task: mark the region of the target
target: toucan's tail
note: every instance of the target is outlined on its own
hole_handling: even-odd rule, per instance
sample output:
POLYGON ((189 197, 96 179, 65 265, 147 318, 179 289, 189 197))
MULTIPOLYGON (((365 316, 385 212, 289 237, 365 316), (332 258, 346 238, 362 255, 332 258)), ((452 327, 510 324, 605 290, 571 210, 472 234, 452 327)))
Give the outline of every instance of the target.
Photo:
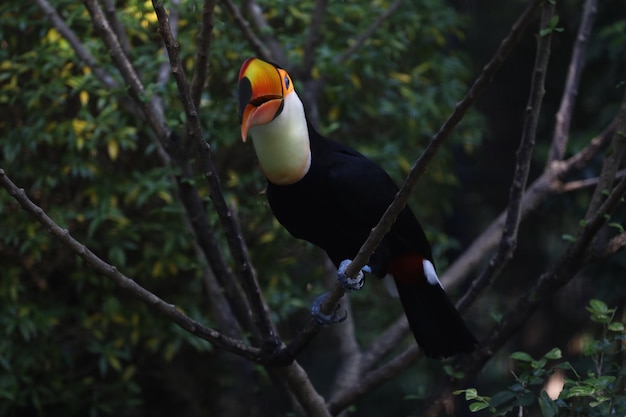
POLYGON ((420 348, 428 357, 439 358, 449 357, 462 352, 468 353, 474 350, 476 344, 476 340, 465 324, 462 318, 439 283, 422 282, 418 283, 409 283, 395 279, 396 284, 403 307, 409 323, 410 328, 420 348))

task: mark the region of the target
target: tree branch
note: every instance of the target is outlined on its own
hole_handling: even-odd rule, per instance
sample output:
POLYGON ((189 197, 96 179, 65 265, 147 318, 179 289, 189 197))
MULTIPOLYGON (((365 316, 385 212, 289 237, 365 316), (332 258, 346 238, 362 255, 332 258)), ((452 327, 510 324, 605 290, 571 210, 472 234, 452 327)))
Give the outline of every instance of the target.
POLYGON ((116 9, 115 0, 103 0, 104 10, 107 18, 116 36, 119 41, 123 51, 126 56, 130 57, 131 54, 130 49, 130 44, 127 37, 123 27, 117 17, 116 9))
POLYGON ((624 89, 624 93, 617 116, 616 127, 610 147, 607 151, 600 174, 598 183, 596 187, 587 211, 586 219, 593 215, 604 199, 606 191, 610 188, 615 179, 617 171, 619 168, 626 146, 626 89, 624 89))
POLYGON ((616 253, 625 249, 626 249, 626 232, 622 232, 615 236, 610 239, 603 245, 596 245, 600 247, 595 247, 591 255, 592 255, 593 259, 604 259, 615 254, 616 253))
POLYGON ((310 76, 315 60, 315 54, 319 41, 319 37, 323 20, 326 14, 327 0, 316 0, 315 7, 311 20, 304 46, 302 69, 301 73, 310 76))
MULTIPOLYGON (((506 218, 498 249, 481 275, 473 281, 471 286, 457 304, 458 311, 463 311, 468 308, 482 291, 499 275, 513 255, 517 246, 518 229, 521 217, 521 208, 524 192, 526 187, 531 160, 535 143, 538 121, 540 116, 541 106, 545 92, 545 81, 551 48, 552 32, 544 36, 539 36, 535 62, 524 122, 522 135, 517 153, 516 165, 511 186, 506 218)), ((547 28, 554 14, 555 5, 549 2, 545 2, 541 12, 540 30, 547 28)))
POLYGON ((98 65, 96 60, 80 41, 74 32, 70 28, 47 0, 36 0, 37 4, 47 17, 58 32, 65 38, 76 53, 79 59, 85 63, 91 70, 98 80, 105 86, 111 89, 119 88, 119 84, 112 75, 109 74, 105 69, 98 65))
POLYGON ((340 393, 336 393, 328 404, 328 408, 333 415, 335 415, 377 387, 397 376, 400 372, 404 371, 415 362, 422 357, 421 353, 417 345, 412 345, 402 353, 392 359, 383 366, 368 373, 362 376, 359 383, 340 393))
POLYGON ((556 116, 555 130, 553 136, 553 140, 549 154, 548 164, 556 160, 562 160, 565 154, 572 116, 584 65, 584 58, 587 48, 588 40, 593 26, 593 22, 597 11, 597 0, 586 0, 584 4, 582 19, 573 48, 565 86, 559 109, 556 116))
MULTIPOLYGON (((558 192, 569 192, 578 190, 584 188, 590 187, 598 184, 601 178, 598 177, 594 177, 580 180, 570 181, 561 185, 558 190, 558 192)), ((622 169, 615 173, 615 180, 619 179, 626 175, 626 169, 622 169)))
POLYGON ((239 27, 242 33, 249 43, 257 56, 266 61, 272 61, 272 55, 268 49, 252 30, 248 21, 244 18, 239 9, 231 0, 222 0, 222 2, 226 7, 239 27))
POLYGON ((277 368, 277 372, 286 380, 290 389, 294 394, 306 412, 308 417, 329 417, 331 416, 325 404, 323 397, 320 396, 312 385, 304 369, 295 361, 286 366, 277 368))
POLYGON ((218 347, 256 362, 262 362, 264 358, 260 349, 249 346, 240 341, 226 336, 217 331, 207 327, 185 315, 173 305, 166 302, 117 270, 117 268, 101 259, 80 242, 73 238, 67 229, 63 229, 57 224, 38 206, 30 200, 23 189, 17 187, 6 174, 4 170, 0 168, 0 185, 8 191, 11 196, 17 200, 22 208, 30 214, 61 242, 81 258, 97 272, 112 280, 122 289, 192 334, 210 342, 218 347))
POLYGON ((286 68, 288 65, 287 57, 279 42, 272 34, 273 30, 267 22, 263 14, 261 7, 253 0, 247 0, 242 5, 249 14, 257 29, 257 32, 261 34, 271 54, 273 62, 274 62, 286 68))
POLYGON ((209 67, 208 58, 212 40, 214 24, 214 13, 217 0, 205 0, 203 7, 201 25, 197 38, 198 45, 197 45, 195 65, 191 85, 191 91, 192 99, 196 109, 200 108, 201 95, 207 80, 209 67))
MULTIPOLYGON (((163 49, 163 55, 165 59, 161 63, 158 73, 157 78, 157 84, 161 87, 165 86, 169 82, 171 73, 171 67, 167 58, 167 51, 163 49)), ((180 0, 172 0, 171 2, 174 7, 170 7, 170 12, 169 17, 170 25, 173 37, 176 38, 178 30, 179 15, 178 8, 180 4, 180 0)))
POLYGON ((185 76, 184 69, 180 60, 178 51, 179 47, 170 30, 167 14, 161 1, 153 0, 153 4, 159 23, 159 29, 169 56, 173 74, 177 84, 181 100, 187 119, 188 134, 195 143, 202 172, 209 186, 209 195, 214 204, 225 232, 228 244, 234 259, 239 268, 238 273, 252 309, 256 324, 268 348, 273 349, 280 344, 269 317, 268 309, 263 300, 246 252, 245 245, 242 237, 238 232, 236 224, 233 220, 232 214, 224 199, 221 189, 221 184, 213 163, 210 146, 203 138, 198 114, 192 98, 189 84, 185 76))
POLYGON ((364 32, 357 37, 352 45, 342 53, 333 59, 335 64, 342 64, 351 56, 362 47, 366 40, 370 38, 383 23, 395 12, 399 9, 403 2, 403 0, 394 0, 384 12, 376 18, 364 32))

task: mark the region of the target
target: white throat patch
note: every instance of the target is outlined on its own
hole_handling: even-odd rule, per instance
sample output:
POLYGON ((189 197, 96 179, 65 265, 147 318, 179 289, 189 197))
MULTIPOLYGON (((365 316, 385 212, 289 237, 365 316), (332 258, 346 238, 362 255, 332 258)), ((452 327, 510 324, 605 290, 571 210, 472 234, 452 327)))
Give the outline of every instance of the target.
POLYGON ((270 182, 280 185, 285 185, 297 182, 308 172, 311 162, 311 156, 308 129, 303 106, 296 92, 292 92, 285 97, 282 111, 274 120, 267 124, 254 126, 249 129, 262 170, 270 182))

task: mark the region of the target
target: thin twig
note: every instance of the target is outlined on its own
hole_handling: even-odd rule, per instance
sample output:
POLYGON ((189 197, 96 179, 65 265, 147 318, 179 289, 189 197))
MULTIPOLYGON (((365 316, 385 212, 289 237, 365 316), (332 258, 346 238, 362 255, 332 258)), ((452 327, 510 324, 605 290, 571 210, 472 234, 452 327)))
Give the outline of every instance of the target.
POLYGON ((287 57, 278 40, 275 36, 272 35, 273 29, 268 23, 260 6, 253 0, 247 0, 243 5, 253 21, 258 33, 260 33, 271 54, 273 62, 274 62, 286 68, 288 65, 287 57))
POLYGON ((302 73, 305 74, 310 75, 315 61, 315 55, 317 47, 319 43, 319 37, 323 20, 326 14, 327 0, 317 0, 315 3, 315 8, 313 12, 310 24, 304 46, 302 69, 302 73))
POLYGON ((254 31, 250 28, 250 23, 244 18, 239 9, 231 0, 221 0, 232 16, 244 36, 248 41, 257 56, 266 61, 273 61, 272 56, 270 52, 263 43, 256 35, 254 31))
POLYGON ((594 191, 587 211, 586 218, 589 218, 601 204, 605 197, 606 192, 610 189, 611 184, 615 181, 615 177, 621 163, 623 155, 626 149, 626 88, 624 92, 617 117, 617 125, 610 146, 603 163, 599 177, 599 181, 594 191))
POLYGON ((14 184, 4 170, 0 168, 0 185, 7 190, 10 195, 17 200, 22 208, 30 214, 61 242, 81 258, 97 272, 114 281, 119 287, 192 334, 210 342, 216 346, 256 362, 262 362, 264 356, 260 349, 249 346, 238 340, 228 337, 213 329, 209 328, 185 315, 173 305, 168 303, 139 285, 135 281, 118 271, 116 267, 104 261, 71 235, 67 229, 62 228, 49 217, 46 212, 29 199, 24 190, 14 184))
POLYGON ((205 0, 203 5, 201 25, 198 34, 197 39, 196 60, 191 85, 191 91, 192 99, 196 109, 200 109, 200 103, 203 89, 207 80, 209 67, 209 52, 211 47, 214 24, 214 13, 217 0, 205 0))
POLYGON ((242 236, 238 232, 236 223, 222 193, 220 180, 216 173, 212 158, 210 146, 203 137, 198 114, 192 98, 190 88, 179 55, 179 47, 170 30, 167 14, 161 1, 153 0, 153 4, 159 23, 159 30, 169 55, 173 75, 178 87, 180 97, 187 119, 188 134, 195 143, 202 172, 206 179, 209 187, 209 195, 215 207, 226 235, 227 241, 235 262, 238 266, 238 274, 249 301, 257 327, 261 333, 268 348, 272 349, 280 344, 269 317, 269 311, 262 298, 260 290, 249 261, 242 236))
POLYGON ((560 107, 557 113, 552 145, 549 153, 548 164, 556 160, 562 160, 565 155, 572 116, 578 92, 578 88, 584 65, 584 58, 593 23, 597 10, 597 0, 586 0, 583 7, 583 14, 573 49, 564 90, 561 101, 560 107))
MULTIPOLYGON (((506 218, 498 249, 487 265, 483 272, 471 285, 457 305, 458 311, 464 311, 475 301, 478 296, 504 268, 512 256, 517 246, 517 237, 521 214, 521 208, 524 192, 526 187, 531 160, 535 143, 538 121, 541 113, 541 106, 545 92, 545 83, 551 47, 552 33, 548 33, 544 36, 539 36, 538 40, 537 51, 524 122, 522 135, 517 153, 516 165, 511 186, 506 218)), ((546 1, 542 9, 540 25, 540 30, 547 28, 554 14, 555 4, 546 1)))
POLYGON ((389 17, 399 9, 404 0, 394 0, 394 2, 370 24, 366 30, 355 39, 354 43, 342 53, 333 59, 335 64, 339 64, 343 63, 351 56, 360 49, 363 45, 389 17))
MULTIPOLYGON (((598 184, 600 180, 600 177, 593 177, 580 180, 570 181, 561 185, 557 191, 562 193, 575 191, 581 189, 590 187, 598 184)), ((622 169, 615 173, 615 180, 620 179, 626 175, 626 169, 622 169)))

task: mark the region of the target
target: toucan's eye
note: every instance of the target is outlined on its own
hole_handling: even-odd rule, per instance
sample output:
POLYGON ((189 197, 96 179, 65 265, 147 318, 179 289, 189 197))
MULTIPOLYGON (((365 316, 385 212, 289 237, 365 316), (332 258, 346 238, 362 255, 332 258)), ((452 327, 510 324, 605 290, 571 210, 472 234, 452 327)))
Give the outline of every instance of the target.
POLYGON ((285 89, 288 90, 290 86, 290 81, 288 76, 285 76, 284 79, 285 89))

